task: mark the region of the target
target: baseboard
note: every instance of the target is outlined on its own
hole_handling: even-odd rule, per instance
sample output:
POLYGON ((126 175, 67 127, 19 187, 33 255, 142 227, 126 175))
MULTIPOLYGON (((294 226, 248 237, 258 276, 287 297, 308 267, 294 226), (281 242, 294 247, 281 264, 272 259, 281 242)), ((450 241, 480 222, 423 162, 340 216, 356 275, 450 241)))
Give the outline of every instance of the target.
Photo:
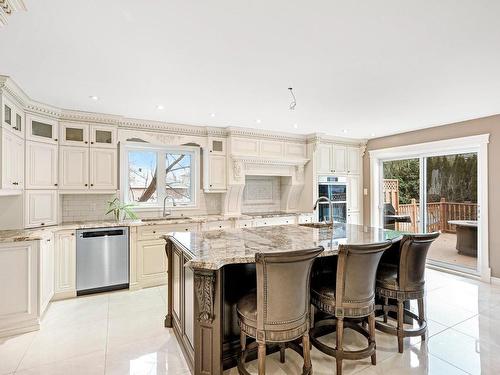
POLYGON ((500 278, 495 277, 491 276, 493 277, 490 277, 490 281, 492 285, 499 286, 500 286, 500 278))
POLYGON ((77 290, 72 290, 74 291, 71 291, 55 293, 54 294, 51 300, 52 301, 61 300, 65 299, 74 298, 77 296, 76 291, 77 290))
POLYGON ((17 327, 13 328, 4 329, 0 329, 0 337, 7 337, 21 334, 39 330, 40 328, 40 323, 38 319, 34 319, 25 322, 21 325, 17 327))

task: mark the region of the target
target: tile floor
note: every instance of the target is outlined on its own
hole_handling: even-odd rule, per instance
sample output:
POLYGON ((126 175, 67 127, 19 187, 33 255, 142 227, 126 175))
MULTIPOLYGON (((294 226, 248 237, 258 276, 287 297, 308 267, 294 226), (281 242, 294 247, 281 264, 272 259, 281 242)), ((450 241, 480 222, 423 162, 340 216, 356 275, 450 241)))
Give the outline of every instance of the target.
MULTIPOLYGON (((159 287, 133 292, 123 291, 51 303, 44 318, 41 331, 8 338, 0 338, 0 374, 72 374, 133 374, 137 375, 170 374, 181 375, 190 373, 172 333, 163 327, 166 293, 166 287, 159 287)), ((427 270, 427 312, 429 323, 429 339, 423 343, 419 338, 405 339, 405 354, 398 354, 396 338, 385 334, 377 333, 377 366, 371 366, 369 360, 359 361, 344 361, 344 374, 372 375, 377 374, 500 374, 500 288, 431 270, 427 270)), ((299 374, 301 370, 301 358, 288 349, 286 364, 280 365, 277 353, 267 356, 267 374, 299 374)), ((335 374, 334 360, 313 349, 312 353, 314 374, 335 374)), ((346 330, 345 343, 352 348, 365 343, 355 334, 346 330)), ((250 363, 249 369, 256 371, 255 363, 250 363)), ((333 343, 333 334, 324 338, 333 343)), ((233 369, 225 373, 232 375, 238 373, 233 369)))

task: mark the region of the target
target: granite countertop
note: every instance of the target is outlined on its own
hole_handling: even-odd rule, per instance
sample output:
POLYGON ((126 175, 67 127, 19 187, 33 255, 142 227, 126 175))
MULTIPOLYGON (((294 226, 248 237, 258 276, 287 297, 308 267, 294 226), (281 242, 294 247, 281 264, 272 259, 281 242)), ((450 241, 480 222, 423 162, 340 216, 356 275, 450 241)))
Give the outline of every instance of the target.
POLYGON ((8 230, 0 230, 0 243, 28 241, 40 240, 49 237, 55 232, 65 230, 90 229, 94 228, 115 227, 125 226, 130 227, 176 224, 201 223, 230 220, 248 220, 266 217, 291 216, 296 215, 309 214, 311 213, 292 213, 277 212, 273 213, 268 213, 246 214, 228 217, 223 215, 199 215, 187 216, 186 218, 166 219, 160 218, 156 219, 134 220, 120 221, 118 222, 113 220, 105 221, 77 222, 69 222, 58 225, 30 229, 8 230), (263 216, 265 215, 273 215, 271 216, 263 216))
POLYGON ((382 242, 388 240, 395 241, 401 239, 401 233, 396 231, 387 231, 383 229, 349 224, 336 224, 334 230, 330 227, 315 228, 296 225, 289 225, 234 229, 218 231, 196 232, 177 232, 166 234, 162 238, 170 239, 182 248, 191 259, 186 265, 193 268, 216 270, 225 265, 237 263, 254 263, 256 252, 270 252, 299 250, 323 246, 325 250, 322 255, 324 256, 337 254, 339 244, 364 244, 382 242))

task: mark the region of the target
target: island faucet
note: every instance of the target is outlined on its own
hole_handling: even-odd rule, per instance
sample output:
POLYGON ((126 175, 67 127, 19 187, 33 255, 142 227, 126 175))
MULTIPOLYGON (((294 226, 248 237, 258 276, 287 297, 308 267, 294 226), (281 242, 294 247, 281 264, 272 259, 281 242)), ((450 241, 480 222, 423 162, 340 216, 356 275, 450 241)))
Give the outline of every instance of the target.
POLYGON ((316 201, 314 205, 313 210, 316 210, 319 202, 324 201, 325 201, 329 203, 329 215, 330 221, 333 227, 334 223, 333 208, 333 203, 331 199, 325 196, 320 196, 316 201))
POLYGON ((172 201, 172 206, 175 207, 176 207, 176 203, 174 198, 171 196, 166 195, 163 201, 163 217, 164 217, 168 216, 172 214, 172 209, 170 208, 169 212, 167 215, 166 208, 166 202, 169 197, 172 201))

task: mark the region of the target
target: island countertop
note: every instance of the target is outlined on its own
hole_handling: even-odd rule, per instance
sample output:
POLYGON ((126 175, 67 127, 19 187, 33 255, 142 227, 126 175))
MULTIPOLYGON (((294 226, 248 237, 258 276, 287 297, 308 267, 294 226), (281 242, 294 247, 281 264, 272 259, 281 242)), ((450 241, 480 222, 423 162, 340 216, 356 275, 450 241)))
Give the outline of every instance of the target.
POLYGON ((173 232, 163 236, 166 240, 170 239, 175 244, 180 247, 188 254, 190 259, 185 265, 191 268, 198 269, 216 270, 228 264, 251 263, 255 262, 255 254, 259 252, 272 252, 291 251, 311 248, 322 246, 325 250, 322 255, 325 256, 337 254, 339 244, 367 244, 381 242, 389 240, 394 241, 400 240, 402 236, 400 232, 364 226, 338 223, 333 230, 331 226, 318 228, 296 225, 276 226, 197 232, 173 232))

